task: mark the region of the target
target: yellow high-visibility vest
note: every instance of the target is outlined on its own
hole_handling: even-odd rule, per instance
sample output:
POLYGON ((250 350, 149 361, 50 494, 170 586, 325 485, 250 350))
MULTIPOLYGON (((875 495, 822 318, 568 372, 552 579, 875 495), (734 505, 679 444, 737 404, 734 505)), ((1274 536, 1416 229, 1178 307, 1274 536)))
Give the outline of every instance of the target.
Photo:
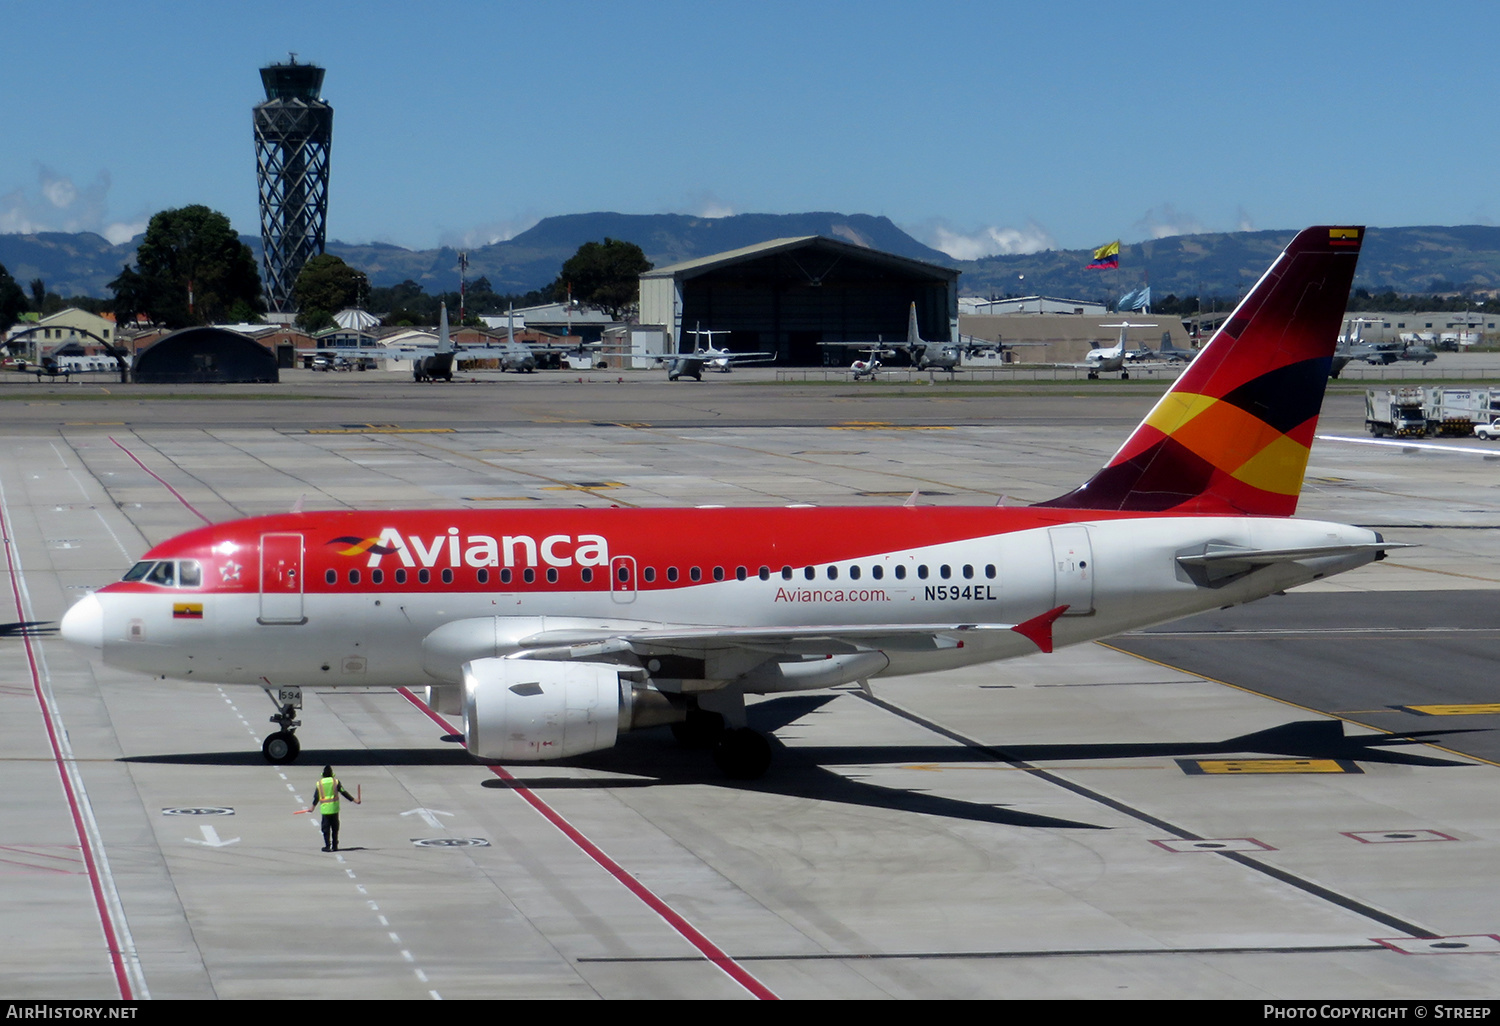
POLYGON ((323 815, 338 815, 340 810, 339 792, 340 786, 337 777, 326 777, 319 780, 317 787, 317 799, 319 803, 319 812, 323 815))

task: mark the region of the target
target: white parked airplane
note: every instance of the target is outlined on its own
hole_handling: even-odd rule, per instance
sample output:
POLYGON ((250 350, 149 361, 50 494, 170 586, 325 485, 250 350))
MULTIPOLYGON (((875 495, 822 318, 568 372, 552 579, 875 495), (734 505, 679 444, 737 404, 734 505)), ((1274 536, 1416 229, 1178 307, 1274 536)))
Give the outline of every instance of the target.
POLYGON ((62 618, 61 635, 112 667, 193 681, 276 688, 278 729, 262 746, 273 763, 295 759, 300 687, 425 686, 435 708, 462 713, 467 749, 480 759, 551 760, 610 748, 622 730, 665 723, 714 742, 717 761, 732 776, 756 777, 771 760, 768 741, 747 727, 744 696, 830 687, 890 675, 923 673, 1035 653, 1262 597, 1365 565, 1394 546, 1366 528, 1293 518, 1364 229, 1326 226, 1301 231, 1109 462, 1080 488, 1030 507, 450 510, 296 512, 205 526, 154 546, 119 581, 83 598, 62 618))

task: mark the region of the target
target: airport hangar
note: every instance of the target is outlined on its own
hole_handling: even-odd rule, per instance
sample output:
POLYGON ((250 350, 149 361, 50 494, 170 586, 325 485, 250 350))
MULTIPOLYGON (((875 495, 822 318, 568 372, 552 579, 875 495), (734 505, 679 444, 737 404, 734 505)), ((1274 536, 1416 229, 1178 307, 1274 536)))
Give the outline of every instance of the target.
POLYGON ((818 236, 778 239, 648 271, 640 276, 640 324, 662 327, 669 350, 688 352, 711 339, 690 334, 699 328, 715 331, 713 345, 742 352, 775 352, 778 364, 813 366, 843 362, 844 354, 819 343, 864 343, 905 341, 910 304, 916 303, 919 332, 927 340, 946 341, 952 337, 957 317, 957 270, 818 236))

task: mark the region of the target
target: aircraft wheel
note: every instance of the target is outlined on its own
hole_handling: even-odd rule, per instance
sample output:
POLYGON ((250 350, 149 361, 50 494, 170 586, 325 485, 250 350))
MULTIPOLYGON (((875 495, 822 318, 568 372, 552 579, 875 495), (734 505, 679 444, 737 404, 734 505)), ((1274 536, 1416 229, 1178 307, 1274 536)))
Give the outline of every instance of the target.
POLYGON ((693 749, 707 749, 713 747, 723 736, 725 729, 723 717, 718 713, 692 708, 687 713, 684 721, 671 724, 670 728, 674 737, 682 747, 693 749))
POLYGON ((746 727, 726 732, 714 748, 714 761, 726 775, 733 779, 751 780, 760 778, 770 766, 772 752, 769 743, 763 735, 746 727))
POLYGON ((1128 371, 1122 371, 1121 376, 1121 380, 1129 380, 1130 376, 1128 371))
POLYGON ((292 732, 278 731, 268 736, 263 743, 263 755, 267 761, 273 764, 282 764, 294 762, 300 753, 300 744, 292 732))

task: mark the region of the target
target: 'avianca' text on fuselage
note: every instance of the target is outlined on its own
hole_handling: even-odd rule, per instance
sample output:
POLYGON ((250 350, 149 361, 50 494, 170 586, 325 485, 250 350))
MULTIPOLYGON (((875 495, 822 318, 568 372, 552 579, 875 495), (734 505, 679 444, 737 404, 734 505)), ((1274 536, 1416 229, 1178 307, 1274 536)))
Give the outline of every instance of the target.
POLYGON ((274 688, 280 726, 262 749, 272 762, 295 759, 300 687, 426 686, 433 707, 462 715, 467 746, 478 757, 509 760, 558 758, 609 748, 620 731, 669 722, 684 740, 709 742, 728 773, 751 777, 766 769, 770 746, 746 726, 745 695, 829 687, 898 674, 922 673, 1038 652, 1261 597, 1369 563, 1390 547, 1376 532, 1346 525, 1293 519, 1363 229, 1337 226, 1308 229, 1297 236, 1106 465, 1074 491, 1030 507, 344 511, 293 513, 207 526, 153 547, 121 580, 78 602, 62 620, 63 637, 94 649, 106 664, 149 674, 274 688))
POLYGON ((339 555, 354 556, 368 553, 367 567, 380 568, 384 557, 391 556, 406 567, 463 566, 475 567, 522 566, 581 567, 608 566, 609 546, 604 536, 589 534, 579 535, 551 534, 539 539, 529 535, 461 535, 459 528, 450 525, 443 534, 427 539, 415 535, 405 536, 397 527, 385 526, 375 538, 342 537, 333 539, 329 544, 347 546, 339 551, 339 555))

